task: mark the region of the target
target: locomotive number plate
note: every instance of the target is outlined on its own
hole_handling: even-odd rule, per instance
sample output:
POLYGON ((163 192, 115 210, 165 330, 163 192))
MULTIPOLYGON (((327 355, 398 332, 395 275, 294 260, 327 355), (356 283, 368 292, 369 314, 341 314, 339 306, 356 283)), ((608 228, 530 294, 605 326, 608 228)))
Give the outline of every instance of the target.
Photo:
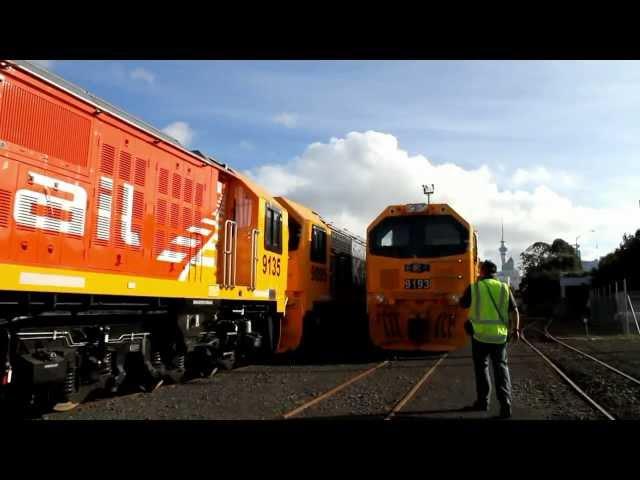
POLYGON ((430 288, 431 284, 431 279, 404 279, 404 289, 425 289, 430 288))

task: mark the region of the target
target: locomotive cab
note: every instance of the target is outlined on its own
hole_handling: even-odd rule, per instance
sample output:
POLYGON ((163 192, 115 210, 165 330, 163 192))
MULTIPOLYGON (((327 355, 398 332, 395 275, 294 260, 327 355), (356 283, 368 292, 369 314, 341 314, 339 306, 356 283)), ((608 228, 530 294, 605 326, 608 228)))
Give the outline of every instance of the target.
POLYGON ((467 286, 476 279, 477 247, 476 237, 471 225, 446 204, 410 204, 389 206, 372 222, 367 231, 368 238, 367 277, 367 307, 371 340, 377 347, 389 350, 448 351, 462 346, 467 342, 463 326, 467 312, 458 305, 459 299, 467 286))
POLYGON ((289 255, 287 285, 287 302, 283 332, 278 350, 282 352, 296 349, 303 340, 305 323, 308 337, 313 323, 317 323, 318 317, 311 314, 316 303, 330 300, 329 259, 329 242, 330 230, 317 213, 285 197, 276 197, 276 200, 284 205, 289 215, 288 227, 290 232, 288 249, 289 255))

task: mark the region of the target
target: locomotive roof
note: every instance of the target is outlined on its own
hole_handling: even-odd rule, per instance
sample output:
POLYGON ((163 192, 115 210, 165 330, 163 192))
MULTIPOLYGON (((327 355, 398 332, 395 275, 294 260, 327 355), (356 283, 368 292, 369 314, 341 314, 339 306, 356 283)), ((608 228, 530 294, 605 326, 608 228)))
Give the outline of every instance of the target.
POLYGON ((356 242, 365 245, 366 242, 360 237, 351 233, 344 229, 339 228, 323 219, 319 214, 309 208, 294 201, 287 197, 280 196, 275 199, 281 200, 295 210, 297 210, 297 214, 302 217, 310 218, 326 225, 331 231, 347 237, 356 242))
POLYGON ((22 60, 7 60, 7 62, 33 75, 102 110, 142 130, 151 135, 159 138, 184 152, 190 156, 233 173, 236 173, 225 164, 220 162, 209 155, 205 155, 198 151, 190 151, 176 139, 170 136, 146 122, 134 116, 122 109, 94 95, 88 91, 75 84, 40 66, 28 61, 22 60))
POLYGON ((319 223, 326 224, 322 218, 318 214, 307 207, 296 202, 287 197, 281 196, 277 196, 276 200, 288 205, 292 209, 296 212, 297 216, 308 219, 311 219, 319 223))

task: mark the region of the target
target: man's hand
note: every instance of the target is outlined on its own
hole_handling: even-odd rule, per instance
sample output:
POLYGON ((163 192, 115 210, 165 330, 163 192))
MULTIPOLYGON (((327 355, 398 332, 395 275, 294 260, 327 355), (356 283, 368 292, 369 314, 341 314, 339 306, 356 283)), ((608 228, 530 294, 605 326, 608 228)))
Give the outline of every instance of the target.
POLYGON ((517 343, 520 339, 520 330, 516 328, 517 329, 512 330, 511 337, 513 340, 514 338, 517 343))

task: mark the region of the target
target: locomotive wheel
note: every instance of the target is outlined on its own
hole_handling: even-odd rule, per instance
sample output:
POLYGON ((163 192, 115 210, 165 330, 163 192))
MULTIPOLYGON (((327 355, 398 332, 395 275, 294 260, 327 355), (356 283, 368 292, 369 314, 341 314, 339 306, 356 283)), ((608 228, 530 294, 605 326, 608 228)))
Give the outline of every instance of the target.
POLYGON ((199 364, 198 373, 201 378, 211 378, 216 374, 219 369, 219 364, 212 359, 214 358, 208 358, 199 364))
MULTIPOLYGON (((174 384, 180 383, 186 379, 186 370, 182 367, 173 365, 169 368, 166 368, 163 375, 168 382, 174 384)), ((175 363, 175 357, 174 360, 175 363)))
POLYGON ((74 391, 65 394, 61 400, 62 401, 57 402, 52 406, 52 410, 58 412, 64 412, 72 410, 85 401, 93 394, 97 393, 100 389, 97 383, 87 384, 79 384, 77 383, 74 391))
POLYGON ((310 312, 303 321, 302 349, 306 355, 313 357, 317 356, 320 350, 320 318, 316 313, 310 312))
POLYGON ((236 366, 237 360, 236 353, 234 352, 227 352, 228 353, 227 355, 222 357, 218 362, 218 363, 222 368, 226 370, 230 370, 234 368, 236 366))
POLYGON ((148 393, 152 393, 154 392, 161 387, 164 383, 164 379, 158 378, 149 378, 147 381, 140 385, 140 389, 145 392, 148 393))

